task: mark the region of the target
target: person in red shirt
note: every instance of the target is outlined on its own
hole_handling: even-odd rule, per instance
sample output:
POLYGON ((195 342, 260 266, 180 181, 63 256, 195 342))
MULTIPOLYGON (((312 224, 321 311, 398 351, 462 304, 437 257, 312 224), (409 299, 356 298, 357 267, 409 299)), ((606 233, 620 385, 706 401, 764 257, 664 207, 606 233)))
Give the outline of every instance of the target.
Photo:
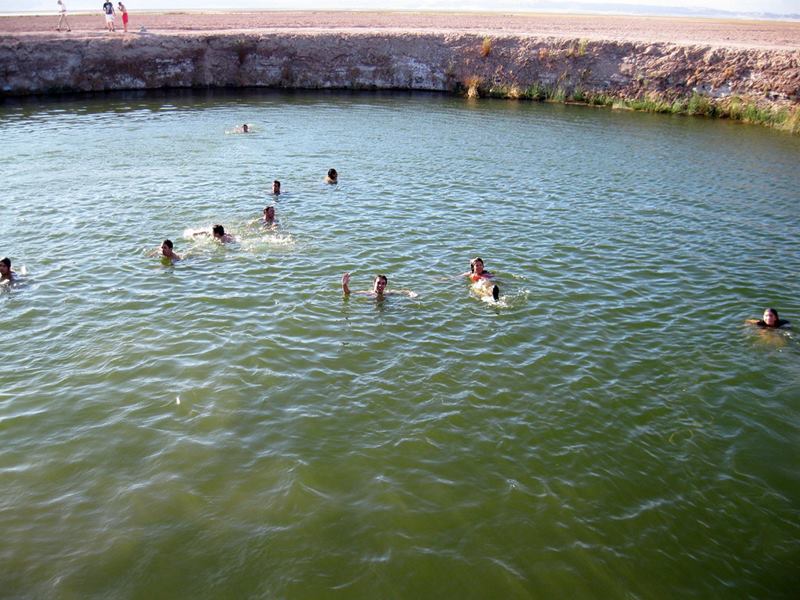
POLYGON ((484 260, 480 257, 476 257, 470 261, 470 271, 463 274, 469 278, 473 285, 473 289, 479 296, 487 296, 491 295, 494 301, 498 301, 499 297, 499 287, 490 281, 495 276, 484 269, 484 260))

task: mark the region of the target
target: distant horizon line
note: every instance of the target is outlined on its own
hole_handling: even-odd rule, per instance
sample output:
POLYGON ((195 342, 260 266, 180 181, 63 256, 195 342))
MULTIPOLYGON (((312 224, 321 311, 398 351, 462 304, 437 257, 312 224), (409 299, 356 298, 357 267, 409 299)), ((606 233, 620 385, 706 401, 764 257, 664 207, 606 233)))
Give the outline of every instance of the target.
MULTIPOLYGON (((137 14, 194 13, 219 13, 223 14, 263 12, 267 13, 338 12, 370 13, 444 13, 463 14, 467 13, 508 14, 540 14, 620 16, 690 18, 753 20, 772 20, 795 21, 800 20, 800 13, 784 13, 733 11, 705 8, 658 7, 650 5, 644 10, 565 10, 541 8, 528 10, 522 9, 508 10, 485 8, 476 9, 464 8, 455 9, 441 8, 328 8, 324 9, 296 8, 218 8, 214 7, 198 8, 165 8, 136 10, 137 14)), ((0 17, 27 16, 51 16, 57 14, 56 10, 40 10, 26 11, 0 11, 0 17)), ((69 12, 73 15, 87 15, 101 13, 100 9, 78 10, 69 12)))

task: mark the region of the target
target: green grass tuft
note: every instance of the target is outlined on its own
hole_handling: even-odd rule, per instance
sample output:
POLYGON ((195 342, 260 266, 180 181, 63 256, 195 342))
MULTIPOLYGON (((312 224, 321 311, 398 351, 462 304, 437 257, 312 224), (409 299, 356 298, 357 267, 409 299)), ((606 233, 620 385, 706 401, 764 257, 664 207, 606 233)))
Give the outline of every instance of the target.
POLYGON ((547 99, 547 90, 545 86, 538 82, 537 82, 525 90, 524 97, 528 98, 532 100, 541 102, 547 99))
POLYGON ((688 101, 686 109, 687 114, 692 115, 705 116, 710 115, 712 104, 708 98, 694 92, 688 101))
POLYGON ((800 134, 800 107, 794 107, 791 111, 787 116, 781 128, 794 134, 800 134))
POLYGON ((491 98, 499 98, 503 99, 512 97, 511 90, 510 86, 500 85, 493 85, 486 91, 486 95, 491 98))
POLYGON ((493 85, 487 88, 483 86, 483 80, 477 76, 471 76, 455 86, 459 92, 469 97, 477 98, 483 96, 502 99, 526 99, 532 101, 562 103, 570 101, 596 106, 604 106, 619 109, 678 115, 702 116, 714 118, 726 118, 738 121, 763 125, 788 131, 794 134, 800 134, 800 107, 792 107, 779 109, 762 107, 755 103, 746 102, 737 96, 716 102, 710 98, 697 93, 688 98, 667 99, 654 92, 637 99, 628 99, 616 98, 612 95, 588 92, 579 85, 569 94, 562 85, 550 85, 537 81, 526 89, 522 89, 515 85, 493 85))
POLYGON ((551 102, 562 103, 566 100, 567 94, 563 87, 559 86, 549 90, 547 100, 551 102))
POLYGON ((678 99, 675 99, 670 106, 670 112, 673 114, 684 114, 686 110, 687 104, 684 100, 678 99))
POLYGON ((625 107, 635 110, 658 113, 671 113, 672 111, 673 104, 654 95, 649 95, 639 99, 624 101, 625 107))

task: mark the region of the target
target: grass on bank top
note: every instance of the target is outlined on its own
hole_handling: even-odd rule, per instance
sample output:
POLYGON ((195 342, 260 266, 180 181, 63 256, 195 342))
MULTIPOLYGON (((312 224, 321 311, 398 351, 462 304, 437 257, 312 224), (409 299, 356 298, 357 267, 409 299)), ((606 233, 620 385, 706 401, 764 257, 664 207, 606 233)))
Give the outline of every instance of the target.
POLYGON ((800 135, 800 106, 789 108, 765 108, 736 96, 729 97, 718 101, 695 92, 690 97, 671 100, 654 93, 635 99, 621 98, 608 94, 590 92, 578 87, 569 91, 562 85, 537 82, 525 89, 518 86, 494 85, 484 88, 482 79, 473 77, 465 81, 465 88, 461 91, 470 97, 485 97, 505 99, 517 99, 544 102, 585 104, 592 106, 603 106, 619 109, 679 115, 685 115, 729 119, 742 122, 763 125, 800 135))

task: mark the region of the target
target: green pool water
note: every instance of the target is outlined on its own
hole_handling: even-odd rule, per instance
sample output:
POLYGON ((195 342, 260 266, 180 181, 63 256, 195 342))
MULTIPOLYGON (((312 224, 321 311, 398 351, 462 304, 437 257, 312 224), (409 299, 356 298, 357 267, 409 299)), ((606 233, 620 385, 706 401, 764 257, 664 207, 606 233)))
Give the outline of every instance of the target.
POLYGON ((719 121, 501 101, 474 102, 435 95, 221 92, 144 94, 0 104, 0 167, 3 177, 0 255, 10 256, 21 280, 0 290, 3 323, 0 384, 0 596, 17 598, 782 598, 796 594, 800 553, 800 346, 799 249, 800 139, 779 132, 719 121), (498 279, 502 301, 492 305, 473 296, 462 274, 478 254, 498 279), (418 297, 341 297, 342 272, 352 272, 352 289, 367 289, 378 272, 418 297), (796 324, 794 331, 760 331, 743 325, 771 305, 796 324), (166 237, 185 258, 172 268, 147 255, 166 237), (190 233, 221 223, 238 241, 225 247, 190 233), (254 223, 267 203, 275 203, 280 228, 268 232, 254 223), (322 185, 330 167, 339 170, 339 186, 322 185), (254 131, 247 135, 227 133, 246 121, 254 131), (285 192, 276 200, 268 193, 274 178, 285 192))

